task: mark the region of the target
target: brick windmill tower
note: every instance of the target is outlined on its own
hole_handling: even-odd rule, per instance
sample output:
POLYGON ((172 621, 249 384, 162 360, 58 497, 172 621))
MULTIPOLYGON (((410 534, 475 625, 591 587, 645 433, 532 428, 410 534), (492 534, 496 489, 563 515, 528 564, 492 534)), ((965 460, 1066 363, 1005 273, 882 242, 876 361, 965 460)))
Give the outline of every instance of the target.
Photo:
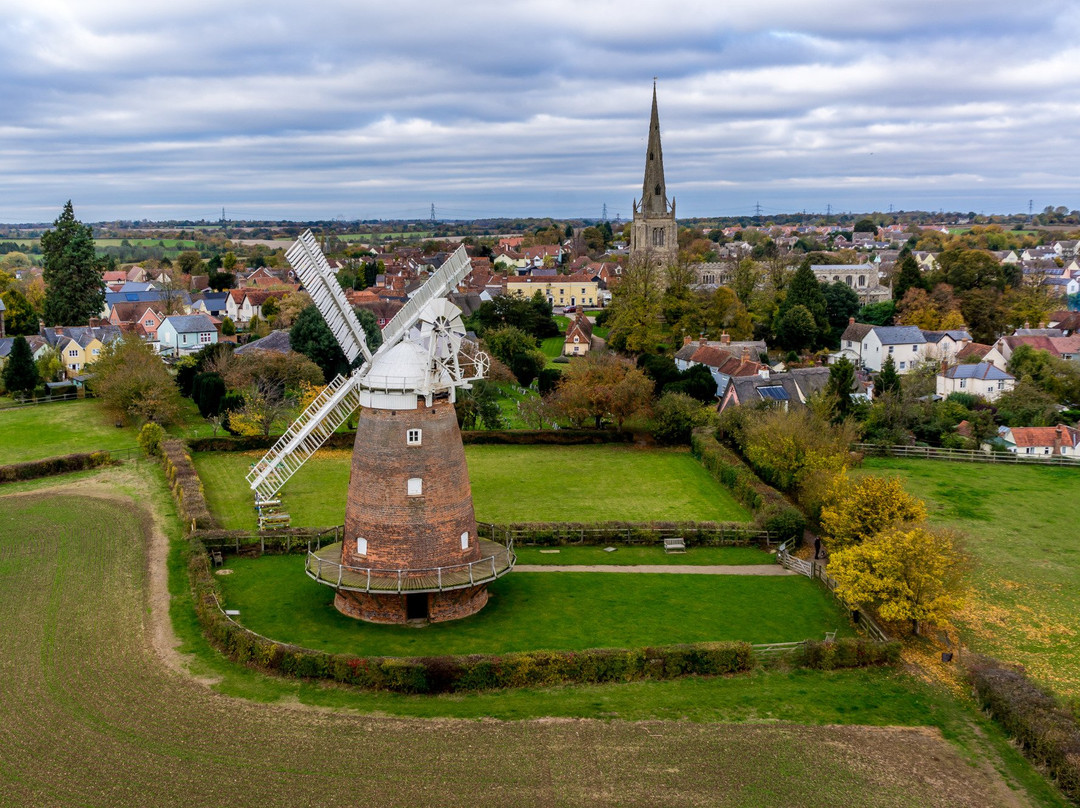
POLYGON ((362 329, 313 236, 307 230, 285 254, 351 362, 362 356, 364 361, 348 375, 335 378, 256 465, 246 477, 258 501, 270 499, 331 434, 359 408, 342 542, 308 552, 306 571, 315 581, 336 588, 335 606, 342 613, 371 622, 400 623, 415 619, 444 621, 472 615, 487 603, 487 584, 509 571, 516 560, 511 547, 482 539, 477 534, 466 461, 454 407, 457 390, 482 377, 489 363, 486 354, 466 348, 460 310, 445 298, 471 268, 463 246, 458 249, 383 329, 383 344, 373 353, 368 349, 362 329))

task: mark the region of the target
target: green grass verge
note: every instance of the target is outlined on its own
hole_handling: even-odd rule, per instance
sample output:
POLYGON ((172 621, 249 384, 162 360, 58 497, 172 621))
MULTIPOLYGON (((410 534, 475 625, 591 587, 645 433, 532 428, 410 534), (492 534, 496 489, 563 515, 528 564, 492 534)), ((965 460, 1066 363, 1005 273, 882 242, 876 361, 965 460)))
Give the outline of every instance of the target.
MULTIPOLYGON (((498 522, 553 521, 749 520, 750 514, 685 451, 640 449, 622 446, 604 445, 596 446, 466 446, 477 519, 498 522)), ((285 486, 282 498, 295 526, 327 526, 343 523, 352 452, 341 450, 319 450, 285 486)), ((263 454, 259 452, 238 453, 196 453, 193 458, 212 511, 226 529, 253 529, 256 523, 252 497, 244 478, 250 467, 263 454)))
POLYGON ((556 548, 546 548, 514 545, 519 564, 558 565, 742 565, 769 564, 776 562, 773 555, 755 547, 692 547, 685 553, 668 554, 659 546, 619 545, 614 552, 608 552, 602 546, 564 546, 556 548))
POLYGON ((239 610, 241 624, 267 637, 316 649, 365 656, 411 656, 616 647, 622 648, 690 642, 737 640, 759 643, 820 639, 827 630, 852 634, 845 614, 825 589, 803 576, 769 576, 589 573, 585 572, 515 572, 489 585, 490 601, 482 611, 468 619, 432 624, 422 628, 367 624, 342 615, 333 607, 334 589, 311 581, 303 572, 304 557, 293 555, 254 559, 230 558, 220 582, 227 608, 239 610))
POLYGON ((966 641, 976 650, 1025 665, 1032 676, 1067 697, 1080 698, 1080 644, 1077 639, 1080 604, 1080 544, 1076 540, 1080 518, 1080 469, 1052 467, 976 464, 923 460, 867 458, 863 471, 902 475, 909 491, 927 502, 932 523, 963 532, 965 547, 975 561, 970 602, 958 619, 966 641))

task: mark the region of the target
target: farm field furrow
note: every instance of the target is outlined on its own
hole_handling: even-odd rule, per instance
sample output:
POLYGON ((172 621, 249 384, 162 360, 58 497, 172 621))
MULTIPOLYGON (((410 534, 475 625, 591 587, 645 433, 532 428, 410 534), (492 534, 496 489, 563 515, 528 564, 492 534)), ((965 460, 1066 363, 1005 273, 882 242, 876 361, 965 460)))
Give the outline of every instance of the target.
POLYGON ((611 805, 828 806, 845 803, 867 806, 981 806, 1016 803, 991 766, 969 766, 966 754, 943 740, 936 730, 847 726, 733 725, 656 721, 519 721, 407 720, 248 702, 225 696, 163 665, 148 641, 149 603, 146 558, 150 519, 132 500, 100 482, 96 487, 36 490, 0 498, 0 674, 0 804, 46 806, 211 805, 260 806, 337 805, 368 802, 381 805, 611 805))

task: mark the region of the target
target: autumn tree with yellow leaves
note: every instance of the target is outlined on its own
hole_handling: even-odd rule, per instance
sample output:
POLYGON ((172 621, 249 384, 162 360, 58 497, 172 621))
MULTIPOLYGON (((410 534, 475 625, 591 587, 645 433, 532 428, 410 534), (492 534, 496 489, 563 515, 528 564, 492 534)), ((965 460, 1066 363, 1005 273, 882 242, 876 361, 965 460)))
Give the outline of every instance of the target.
POLYGON ((884 530, 897 524, 920 522, 926 518, 926 508, 924 503, 904 490, 902 481, 897 477, 867 476, 853 480, 842 474, 835 477, 822 509, 820 519, 822 536, 831 552, 862 543, 884 530))
POLYGON ((835 593, 850 606, 872 606, 883 619, 891 621, 910 621, 912 632, 919 635, 920 625, 947 626, 950 618, 963 604, 966 592, 965 579, 968 563, 952 534, 910 524, 889 528, 858 544, 854 544, 832 554, 829 563, 829 573, 837 582, 835 593))

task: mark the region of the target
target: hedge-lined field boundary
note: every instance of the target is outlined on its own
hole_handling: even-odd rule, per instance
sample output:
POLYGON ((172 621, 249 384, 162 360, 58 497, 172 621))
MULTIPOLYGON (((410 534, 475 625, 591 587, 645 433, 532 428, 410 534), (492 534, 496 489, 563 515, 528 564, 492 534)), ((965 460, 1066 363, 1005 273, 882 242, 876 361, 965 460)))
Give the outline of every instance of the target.
POLYGON ((78 453, 0 466, 0 484, 29 480, 69 473, 118 464, 119 461, 113 460, 108 450, 88 453, 78 453))
MULTIPOLYGON (((579 445, 617 443, 631 443, 641 440, 651 441, 651 437, 643 434, 610 430, 587 430, 562 429, 558 430, 469 430, 461 432, 463 444, 490 445, 579 445)), ((265 450, 270 448, 280 436, 221 436, 188 439, 187 443, 191 452, 223 452, 265 450)), ((356 432, 339 432, 331 436, 322 446, 334 449, 353 449, 356 432)))
MULTIPOLYGON (((746 642, 715 642, 623 649, 591 649, 576 651, 536 651, 491 655, 470 655, 406 658, 357 656, 327 653, 275 641, 242 627, 223 612, 207 554, 200 540, 193 539, 189 568, 199 621, 211 642, 232 661, 298 678, 331 680, 365 689, 415 694, 461 693, 506 688, 660 680, 693 675, 723 675, 749 672, 763 661, 746 642)), ((824 669, 894 664, 899 658, 899 643, 878 643, 861 637, 825 642, 806 641, 787 657, 788 664, 824 669)))
POLYGON ((734 451, 722 445, 708 429, 696 429, 692 435, 691 444, 692 453, 712 476, 729 490, 737 501, 755 514, 755 524, 780 541, 801 538, 807 524, 805 515, 780 493, 760 479, 753 471, 734 451))
POLYGON ((1052 696, 1026 677, 1022 669, 985 657, 977 657, 968 664, 969 677, 981 704, 1006 731, 1016 739, 1027 757, 1050 773, 1061 790, 1075 803, 1080 804, 1080 724, 1075 716, 1060 707, 1052 696))
POLYGON ((663 538, 680 537, 687 546, 760 545, 781 541, 760 527, 744 522, 719 522, 655 521, 643 522, 611 521, 607 522, 578 522, 478 523, 478 535, 497 541, 512 538, 515 543, 546 546, 571 545, 596 545, 616 543, 635 544, 658 544, 663 538))
POLYGON ((220 527, 210 511, 205 499, 203 487, 184 442, 178 438, 163 442, 161 447, 162 461, 167 479, 181 515, 189 529, 212 529, 220 527))

